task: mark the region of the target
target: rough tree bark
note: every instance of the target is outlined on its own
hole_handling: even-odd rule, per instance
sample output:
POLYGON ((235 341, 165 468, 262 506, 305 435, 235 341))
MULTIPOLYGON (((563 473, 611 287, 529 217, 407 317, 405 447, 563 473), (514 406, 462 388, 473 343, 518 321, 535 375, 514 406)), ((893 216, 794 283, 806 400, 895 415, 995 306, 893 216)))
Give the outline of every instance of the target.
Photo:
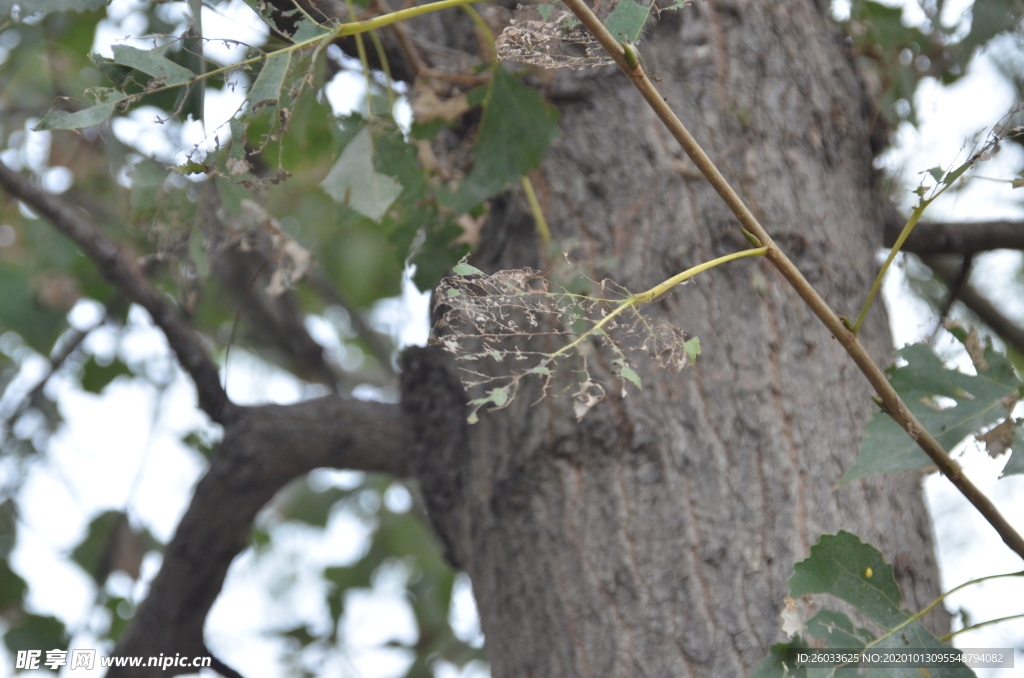
MULTIPOLYGON (((870 388, 838 345, 766 262, 745 259, 706 274, 651 309, 702 340, 704 351, 695 368, 676 375, 642 363, 643 392, 608 399, 576 424, 567 396, 532 405, 534 394, 521 392, 510 408, 482 416, 479 425, 465 426, 462 394, 447 357, 434 348, 409 350, 405 357, 403 406, 419 443, 417 470, 435 524, 454 562, 471 574, 494 676, 743 676, 779 637, 779 615, 793 563, 804 558, 820 534, 847 528, 880 547, 895 569, 909 606, 919 606, 939 593, 929 522, 916 476, 873 478, 836 489, 840 474, 853 462, 871 407, 870 388)), ((663 93, 768 229, 834 309, 855 314, 877 270, 872 256, 882 241, 883 214, 871 162, 867 106, 852 63, 824 2, 706 1, 664 16, 641 50, 663 93)), ((558 75, 550 92, 562 110, 561 137, 546 157, 537 184, 555 238, 581 241, 596 274, 641 291, 690 266, 747 246, 730 214, 616 68, 558 75)), ((537 264, 538 247, 520 200, 496 205, 475 264, 486 271, 537 264)), ((887 361, 890 349, 884 313, 876 308, 861 335, 878 360, 887 361)))
MULTIPOLYGON (((253 517, 275 491, 297 475, 326 464, 418 477, 434 525, 453 563, 471 574, 495 678, 570 676, 743 676, 779 636, 779 615, 793 563, 804 558, 820 534, 844 528, 879 546, 894 568, 910 607, 919 607, 939 593, 930 529, 917 475, 871 478, 837 489, 834 484, 854 459, 871 407, 870 388, 843 351, 767 262, 747 259, 709 272, 649 308, 702 339, 704 351, 696 367, 674 375, 642 362, 643 392, 611 396, 577 424, 568 397, 536 400, 529 385, 509 407, 467 427, 464 395, 449 358, 434 347, 405 352, 402 407, 330 397, 287 407, 242 408, 228 401, 213 365, 185 320, 153 289, 129 256, 77 211, 0 163, 0 184, 70 236, 129 300, 147 307, 199 389, 201 407, 225 428, 224 439, 165 555, 162 567, 114 654, 204 653, 203 623, 233 557, 244 548, 253 517)), ((663 92, 767 228, 834 308, 852 316, 868 290, 886 219, 871 163, 867 103, 826 1, 707 0, 664 15, 643 46, 647 67, 660 77, 663 92)), ((620 73, 610 68, 554 75, 548 92, 562 110, 562 132, 535 180, 556 239, 579 242, 583 266, 632 290, 643 290, 696 263, 747 247, 729 213, 620 73)), ((523 201, 514 195, 495 200, 475 264, 486 271, 538 264, 539 245, 523 201)), ((876 307, 860 336, 881 362, 890 355, 884 314, 876 307)), ((429 37, 458 24, 432 16, 418 24, 429 37)), ((111 669, 109 676, 150 676, 150 669, 111 669)), ((934 631, 949 623, 940 612, 929 619, 934 631)), ((610 362, 598 354, 591 366, 607 373, 610 362)))

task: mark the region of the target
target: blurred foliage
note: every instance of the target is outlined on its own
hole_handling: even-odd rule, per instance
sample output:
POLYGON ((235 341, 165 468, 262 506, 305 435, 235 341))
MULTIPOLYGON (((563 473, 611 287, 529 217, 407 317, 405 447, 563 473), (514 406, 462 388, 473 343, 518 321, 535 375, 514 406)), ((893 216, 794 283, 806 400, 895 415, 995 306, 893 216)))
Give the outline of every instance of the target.
MULTIPOLYGON (((326 32, 296 12, 284 13, 256 0, 247 2, 271 30, 265 44, 242 46, 236 58, 249 62, 204 79, 205 91, 238 107, 235 115, 195 136, 199 90, 190 79, 223 66, 200 55, 195 30, 175 15, 175 3, 141 1, 108 9, 100 0, 35 0, 35 15, 11 14, 12 0, 0 0, 0 160, 81 209, 135 256, 158 289, 175 302, 221 357, 231 342, 304 378, 311 372, 284 338, 305 335, 310 317, 349 319, 333 325, 345 361, 324 353, 335 371, 321 382, 340 392, 359 384, 386 385, 391 355, 373 353, 364 331, 376 303, 399 294, 407 265, 415 265, 414 284, 425 291, 476 244, 488 200, 534 169, 557 132, 557 111, 514 73, 492 62, 460 75, 469 85, 419 78, 408 90, 417 93, 410 132, 397 122, 389 98, 402 92, 375 73, 371 90, 353 111, 334 112, 324 90, 347 65, 322 48, 267 54, 326 32), (96 36, 128 27, 160 37, 120 46, 104 57, 96 36)), ((122 355, 97 353, 68 323, 68 311, 82 300, 95 300, 106 306, 106 317, 86 331, 122 332, 128 309, 79 250, 16 200, 0 199, 0 387, 4 392, 0 461, 9 463, 0 492, 0 610, 9 650, 66 648, 70 636, 62 621, 25 609, 26 583, 6 560, 17 540, 17 500, 29 461, 47 449, 47 436, 61 424, 58 410, 42 390, 13 393, 19 370, 41 357, 87 392, 100 393, 120 376, 159 381, 122 355)), ((306 480, 290 486, 273 502, 274 519, 324 531, 337 512, 349 512, 373 527, 366 551, 349 564, 327 567, 322 574, 331 627, 325 631, 301 625, 278 630, 296 656, 295 673, 309 674, 304 658, 344 646, 339 636, 347 592, 372 586, 381 572, 398 567, 405 573, 405 594, 418 626, 408 676, 429 676, 440 659, 462 667, 484 653, 456 636, 448 621, 455 578, 426 522, 413 487, 411 509, 394 512, 379 501, 393 481, 369 475, 353 486, 315 490, 306 480)), ((969 30, 958 22, 944 23, 942 0, 924 3, 927 26, 908 27, 901 9, 855 0, 845 27, 865 73, 874 73, 880 114, 889 124, 913 119, 913 93, 923 77, 933 76, 948 84, 962 76, 973 53, 1020 22, 1020 0, 977 0, 969 30)), ((93 515, 84 536, 68 555, 95 584, 96 621, 87 631, 116 641, 134 612, 143 557, 161 546, 144 528, 130 521, 128 508, 93 515)), ((259 523, 250 537, 256 558, 276 549, 274 525, 259 523)), ((181 441, 205 460, 217 453, 212 437, 198 430, 181 441)))
POLYGON ((877 112, 890 129, 903 119, 917 125, 914 94, 922 78, 933 77, 947 86, 965 75, 971 57, 997 36, 1017 29, 1024 14, 1024 0, 975 0, 968 16, 948 17, 945 0, 918 0, 918 6, 925 17, 923 25, 909 25, 903 7, 870 0, 852 0, 849 19, 844 22, 844 28, 859 60, 869 90, 876 100, 877 112))

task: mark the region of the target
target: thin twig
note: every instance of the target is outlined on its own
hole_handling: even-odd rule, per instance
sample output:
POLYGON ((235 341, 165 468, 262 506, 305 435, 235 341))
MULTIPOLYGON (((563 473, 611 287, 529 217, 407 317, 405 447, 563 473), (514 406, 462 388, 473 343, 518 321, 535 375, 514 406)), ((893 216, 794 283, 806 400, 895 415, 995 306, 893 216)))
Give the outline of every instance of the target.
POLYGON ((776 244, 672 110, 646 75, 642 66, 631 67, 627 62, 625 51, 582 0, 563 0, 600 43, 634 85, 746 230, 755 235, 768 250, 766 257, 776 268, 849 354, 875 390, 889 415, 906 430, 941 471, 988 521, 1011 550, 1024 558, 1024 540, 1002 515, 991 501, 966 477, 958 463, 951 459, 944 449, 912 414, 881 370, 840 317, 831 309, 788 257, 776 244))

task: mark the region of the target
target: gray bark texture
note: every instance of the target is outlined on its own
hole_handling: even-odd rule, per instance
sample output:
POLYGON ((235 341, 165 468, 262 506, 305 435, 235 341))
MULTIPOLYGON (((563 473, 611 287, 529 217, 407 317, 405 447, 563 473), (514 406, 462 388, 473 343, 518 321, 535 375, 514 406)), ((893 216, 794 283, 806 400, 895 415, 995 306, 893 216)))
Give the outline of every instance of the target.
MULTIPOLYGON (((466 426, 463 394, 450 359, 436 347, 408 350, 404 357, 403 406, 417 441, 417 473, 435 526, 453 561, 471 575, 494 677, 745 676, 782 636, 779 616, 794 563, 805 558, 821 534, 847 529, 877 546, 894 566, 908 608, 918 609, 940 593, 930 527, 917 475, 874 477, 837 488, 838 479, 853 462, 872 409, 870 388, 846 354, 766 261, 745 258, 704 274, 647 309, 701 339, 704 350, 696 366, 674 375, 642 359, 638 371, 645 387, 622 398, 615 389, 577 424, 567 395, 535 402, 540 385, 526 385, 508 409, 481 414, 480 424, 466 426)), ((659 88, 769 231, 838 313, 855 316, 877 270, 873 255, 882 242, 883 212, 871 160, 867 102, 838 29, 828 17, 828 2, 700 1, 664 15, 641 46, 648 72, 662 79, 659 88)), ((556 241, 574 241, 589 256, 580 266, 635 291, 645 290, 687 267, 747 247, 732 216, 621 74, 610 67, 555 75, 548 93, 561 109, 561 134, 534 180, 556 241)), ((474 265, 486 271, 539 265, 539 247, 524 199, 516 196, 495 203, 474 265)), ((892 354, 884 312, 877 306, 863 329, 864 342, 883 365, 892 354)), ((612 357, 597 352, 592 368, 607 375, 612 357)), ((940 613, 928 620, 935 630, 949 623, 940 613)))

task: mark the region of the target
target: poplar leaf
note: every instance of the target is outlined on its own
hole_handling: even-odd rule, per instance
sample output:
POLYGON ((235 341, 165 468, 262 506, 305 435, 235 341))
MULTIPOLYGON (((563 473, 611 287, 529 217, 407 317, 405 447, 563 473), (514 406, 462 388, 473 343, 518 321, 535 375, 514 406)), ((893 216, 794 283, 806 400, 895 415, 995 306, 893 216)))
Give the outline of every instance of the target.
POLYGON ((452 269, 454 273, 461 276, 476 275, 485 275, 481 270, 464 262, 461 262, 452 269))
MULTIPOLYGON (((984 362, 989 368, 975 376, 962 373, 954 369, 947 369, 926 344, 916 344, 904 348, 898 353, 907 361, 907 365, 889 369, 890 381, 913 414, 948 452, 969 435, 1005 417, 1008 404, 1019 396, 1022 385, 1006 358, 988 347, 984 348, 984 362), (952 407, 940 406, 936 396, 953 401, 952 407)), ((903 429, 885 413, 878 412, 867 426, 860 453, 855 463, 840 480, 840 485, 871 474, 924 469, 934 464, 903 429)))
POLYGON ((642 383, 638 374, 631 368, 627 366, 622 366, 620 373, 621 377, 633 383, 638 389, 642 389, 642 383))
POLYGON ((811 547, 808 558, 794 565, 794 573, 789 580, 790 596, 795 599, 805 595, 827 593, 847 602, 865 613, 870 619, 884 628, 891 628, 905 621, 908 614, 901 609, 902 596, 893 574, 893 569, 874 546, 864 543, 854 534, 842 530, 834 535, 823 535, 817 544, 811 547), (870 568, 872 577, 866 576, 870 568))
POLYGON ((694 364, 697 356, 701 353, 701 347, 699 337, 695 337, 684 342, 683 347, 686 353, 689 363, 690 364, 694 364))
MULTIPOLYGON (((837 535, 823 535, 817 544, 811 548, 811 556, 794 566, 794 573, 789 581, 791 597, 796 598, 810 594, 829 594, 852 605, 888 632, 875 639, 864 629, 855 628, 845 616, 838 613, 820 614, 807 624, 809 635, 818 635, 832 647, 863 649, 870 641, 872 650, 931 649, 949 651, 952 647, 940 641, 926 629, 919 619, 910 620, 910 613, 902 609, 902 596, 893 574, 893 569, 874 546, 864 543, 856 536, 841 530, 837 535)), ((881 678, 918 678, 923 675, 945 678, 967 678, 976 675, 960 663, 951 665, 929 668, 926 675, 917 667, 905 666, 870 669, 871 675, 881 678)), ((851 667, 839 669, 840 675, 857 675, 851 667)), ((807 667, 807 676, 812 676, 811 667, 807 667)))
POLYGON ((48 112, 33 129, 39 131, 61 129, 81 129, 95 126, 107 120, 114 112, 118 103, 125 98, 124 94, 108 89, 97 89, 92 91, 97 97, 98 103, 90 107, 74 112, 55 110, 48 112))
POLYGON ((605 27, 618 42, 626 41, 631 43, 637 41, 648 18, 650 11, 650 6, 645 7, 640 5, 634 0, 621 0, 609 16, 605 23, 605 27))
POLYGON ((544 151, 557 134, 557 111, 545 102, 539 92, 523 84, 503 68, 495 67, 484 104, 484 112, 474 152, 474 165, 454 196, 450 197, 450 208, 459 213, 465 213, 475 206, 506 189, 508 185, 538 167, 544 151))
POLYGON ((113 62, 122 65, 131 67, 160 80, 166 85, 176 85, 185 83, 195 78, 196 74, 166 58, 154 51, 141 50, 127 45, 114 45, 112 49, 113 53, 113 62))
POLYGON ((1024 441, 1020 441, 1019 437, 1011 449, 1010 458, 1004 467, 1001 473, 1000 478, 1010 475, 1024 475, 1024 441))
POLYGON ((269 104, 276 103, 279 99, 284 79, 290 67, 291 52, 273 54, 268 57, 262 69, 257 77, 246 98, 249 114, 255 113, 261 108, 269 104))
POLYGON ((336 202, 347 205, 354 210, 375 221, 382 217, 402 191, 402 185, 394 178, 376 171, 373 162, 373 151, 369 129, 364 126, 349 142, 335 164, 320 185, 336 202))

